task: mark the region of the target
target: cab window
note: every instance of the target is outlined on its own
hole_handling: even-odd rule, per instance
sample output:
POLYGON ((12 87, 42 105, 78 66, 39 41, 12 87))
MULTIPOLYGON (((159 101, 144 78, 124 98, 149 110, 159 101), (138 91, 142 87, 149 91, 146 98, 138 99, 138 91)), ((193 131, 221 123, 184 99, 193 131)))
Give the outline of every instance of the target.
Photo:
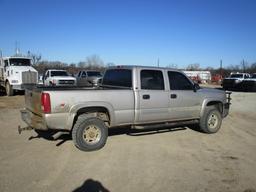
POLYGON ((83 70, 81 77, 84 78, 87 76, 86 72, 84 71, 83 70))
POLYGON ((4 67, 7 67, 8 65, 8 60, 4 60, 4 67))
POLYGON ((193 86, 192 84, 185 75, 179 72, 169 71, 168 74, 169 82, 171 91, 172 90, 193 90, 193 86))
POLYGON ((140 74, 141 80, 141 89, 146 90, 164 90, 164 81, 162 71, 156 70, 142 70, 140 74))

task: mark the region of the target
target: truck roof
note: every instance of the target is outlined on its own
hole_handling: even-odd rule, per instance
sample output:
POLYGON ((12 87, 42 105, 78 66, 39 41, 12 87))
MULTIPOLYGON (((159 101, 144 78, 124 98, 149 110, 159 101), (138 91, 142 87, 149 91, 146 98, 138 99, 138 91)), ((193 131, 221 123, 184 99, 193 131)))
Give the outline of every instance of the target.
POLYGON ((122 68, 125 69, 131 69, 135 68, 144 69, 154 69, 167 70, 174 71, 183 72, 180 70, 171 68, 163 67, 149 66, 133 65, 119 65, 115 66, 112 66, 107 69, 119 69, 117 68, 122 69, 122 68))
POLYGON ((8 57, 2 57, 2 59, 27 59, 31 60, 32 59, 24 56, 10 56, 8 57))
POLYGON ((45 71, 66 71, 68 70, 60 69, 48 69, 45 71))

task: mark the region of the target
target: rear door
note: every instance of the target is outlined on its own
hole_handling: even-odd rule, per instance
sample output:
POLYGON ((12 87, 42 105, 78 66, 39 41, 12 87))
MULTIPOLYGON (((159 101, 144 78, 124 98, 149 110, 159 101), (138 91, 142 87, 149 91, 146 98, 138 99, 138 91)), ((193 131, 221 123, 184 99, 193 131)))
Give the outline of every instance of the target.
POLYGON ((191 119, 198 118, 200 113, 201 105, 200 101, 203 100, 199 97, 201 97, 200 93, 194 91, 193 85, 191 82, 183 73, 175 71, 168 71, 168 76, 170 89, 169 96, 169 118, 173 120, 191 119))
POLYGON ((147 69, 141 69, 140 71, 139 69, 140 82, 140 86, 136 95, 138 103, 137 102, 138 109, 137 114, 137 118, 136 122, 143 123, 155 122, 160 121, 167 120, 168 118, 168 103, 169 101, 168 96, 169 92, 165 89, 164 76, 163 70, 147 69))

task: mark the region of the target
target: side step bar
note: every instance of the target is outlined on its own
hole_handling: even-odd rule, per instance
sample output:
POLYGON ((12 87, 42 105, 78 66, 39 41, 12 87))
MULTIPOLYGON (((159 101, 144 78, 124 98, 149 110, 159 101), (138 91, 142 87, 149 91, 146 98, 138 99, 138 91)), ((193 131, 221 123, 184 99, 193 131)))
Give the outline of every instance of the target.
POLYGON ((168 122, 164 123, 152 124, 154 125, 150 124, 134 125, 131 126, 132 129, 153 129, 166 127, 173 126, 179 126, 193 124, 199 123, 199 120, 197 119, 193 119, 195 120, 178 121, 174 122, 168 122))

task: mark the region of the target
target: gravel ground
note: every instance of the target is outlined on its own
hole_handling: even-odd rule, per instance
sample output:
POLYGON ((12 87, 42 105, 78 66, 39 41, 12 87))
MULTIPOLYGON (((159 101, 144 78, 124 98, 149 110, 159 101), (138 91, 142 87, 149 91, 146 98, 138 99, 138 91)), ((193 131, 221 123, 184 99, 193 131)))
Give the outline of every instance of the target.
POLYGON ((232 96, 232 104, 230 114, 223 122, 221 130, 215 134, 209 135, 184 127, 180 127, 170 130, 146 132, 138 132, 132 135, 127 134, 127 130, 113 130, 105 147, 101 150, 93 152, 82 152, 75 148, 69 136, 64 136, 54 141, 50 139, 40 137, 33 131, 27 131, 18 136, 17 125, 25 126, 20 117, 19 111, 24 105, 24 97, 20 95, 12 97, 0 96, 0 191, 64 191, 147 191, 210 191, 214 192, 219 191, 256 192, 256 117, 256 93, 244 93, 234 92, 232 96))

